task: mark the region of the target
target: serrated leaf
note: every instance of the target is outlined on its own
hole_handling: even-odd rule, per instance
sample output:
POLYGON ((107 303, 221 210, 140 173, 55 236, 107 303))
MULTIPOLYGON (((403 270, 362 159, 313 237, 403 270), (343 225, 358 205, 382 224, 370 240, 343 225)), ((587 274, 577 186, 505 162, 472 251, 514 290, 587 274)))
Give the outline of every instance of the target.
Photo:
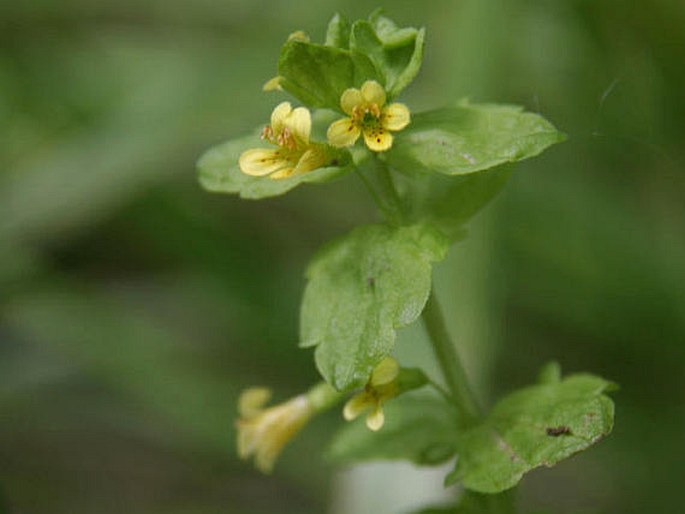
POLYGON ((360 20, 353 24, 349 43, 351 48, 366 54, 372 60, 378 71, 390 99, 394 97, 411 82, 418 72, 422 63, 425 31, 412 28, 399 29, 387 18, 380 17, 375 25, 368 21, 360 20))
POLYGON ((419 170, 455 175, 466 174, 484 170, 509 162, 516 162, 537 155, 550 146, 563 140, 565 136, 540 115, 523 111, 522 107, 507 105, 483 104, 472 104, 463 101, 459 106, 415 114, 409 126, 396 134, 392 148, 387 153, 387 160, 392 167, 401 171, 412 172, 419 170))
POLYGON ((347 19, 338 13, 337 12, 329 22, 325 39, 325 45, 345 49, 349 49, 349 39, 351 27, 347 19))
MULTIPOLYGON (((244 199, 259 199, 281 195, 304 183, 314 183, 330 180, 348 171, 345 167, 330 167, 322 168, 286 179, 273 180, 268 177, 255 177, 243 174, 238 165, 238 159, 244 150, 265 146, 257 134, 245 137, 231 140, 211 148, 202 155, 197 164, 200 184, 205 189, 211 192, 239 194, 244 199)), ((341 164, 346 164, 348 158, 342 152, 338 159, 341 164)))
POLYGON ((278 74, 283 78, 280 83, 282 87, 309 107, 328 108, 340 111, 340 97, 345 90, 352 87, 359 87, 367 80, 380 80, 375 66, 367 56, 356 51, 298 41, 289 41, 282 48, 278 66, 278 74))
POLYGON ((609 433, 613 426, 614 407, 612 401, 604 393, 612 389, 613 384, 601 378, 586 374, 571 375, 560 382, 537 385, 514 392, 498 402, 484 422, 460 434, 458 438, 459 456, 455 470, 448 476, 446 482, 451 483, 460 480, 466 488, 483 493, 495 493, 503 491, 516 485, 525 473, 539 466, 551 466, 564 459, 591 446, 609 433))
POLYGON ((443 259, 449 243, 443 235, 434 228, 424 225, 393 227, 382 225, 372 225, 358 228, 321 249, 305 272, 308 279, 301 308, 301 347, 316 347, 315 357, 318 369, 324 378, 337 389, 345 390, 365 384, 373 368, 392 351, 395 339, 395 329, 412 323, 422 312, 431 289, 431 263, 443 259))
POLYGON ((491 201, 503 188, 511 173, 511 167, 503 166, 482 173, 453 177, 422 171, 396 175, 395 181, 408 218, 415 222, 428 222, 440 229, 450 240, 456 240, 463 236, 465 224, 491 201))
POLYGON ((457 414, 452 407, 440 398, 428 397, 403 396, 390 401, 384 406, 385 422, 382 429, 377 432, 370 431, 361 419, 342 427, 334 437, 327 455, 333 461, 340 464, 376 460, 408 460, 420 465, 435 465, 450 459, 456 452, 454 432, 458 423, 457 414))

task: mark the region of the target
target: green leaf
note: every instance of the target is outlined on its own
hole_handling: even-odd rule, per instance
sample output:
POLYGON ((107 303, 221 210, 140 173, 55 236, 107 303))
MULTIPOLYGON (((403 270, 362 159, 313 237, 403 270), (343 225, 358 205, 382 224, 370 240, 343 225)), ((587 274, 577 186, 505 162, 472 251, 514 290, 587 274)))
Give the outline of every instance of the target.
POLYGON ((285 179, 274 180, 268 177, 255 177, 244 174, 239 168, 238 159, 244 150, 265 146, 257 134, 245 137, 231 140, 211 148, 202 155, 197 164, 200 184, 210 192, 239 194, 241 198, 252 199, 259 199, 281 195, 303 183, 314 183, 330 180, 348 171, 347 164, 349 160, 349 154, 345 152, 332 153, 333 162, 338 162, 343 166, 321 168, 311 172, 285 179))
POLYGON ((349 49, 350 25, 346 18, 345 18, 337 12, 329 22, 325 39, 325 45, 345 49, 349 49))
POLYGON ((461 238, 464 232, 463 225, 489 203, 504 187, 511 173, 511 166, 503 166, 482 173, 453 177, 421 171, 395 175, 395 182, 407 215, 413 222, 428 222, 440 229, 451 241, 461 238))
POLYGON ((315 356, 318 369, 324 378, 337 389, 344 390, 364 385, 374 367, 391 352, 395 339, 395 329, 412 323, 422 312, 431 288, 431 262, 443 259, 449 244, 440 231, 425 225, 416 225, 396 228, 383 225, 373 225, 358 228, 321 249, 307 269, 306 275, 309 280, 305 290, 301 311, 301 347, 317 346, 315 356))
POLYGON ((350 39, 350 48, 357 50, 369 56, 378 70, 390 100, 394 97, 411 82, 418 72, 422 62, 425 31, 412 28, 399 29, 387 18, 379 17, 374 26, 370 21, 360 20, 353 24, 350 39))
POLYGON ((406 395, 393 400, 384 405, 385 423, 380 431, 376 432, 369 430, 361 419, 346 425, 335 435, 327 455, 332 461, 343 464, 353 462, 377 460, 408 460, 420 465, 435 465, 450 459, 456 452, 454 432, 458 423, 457 414, 452 407, 440 398, 406 395))
POLYGON ((539 466, 551 466, 564 459, 591 446, 609 433, 613 428, 614 404, 604 393, 613 389, 613 384, 601 378, 587 374, 571 375, 560 382, 536 385, 514 392, 498 402, 486 419, 479 425, 458 435, 459 456, 456 468, 447 478, 446 483, 451 484, 459 479, 466 488, 483 493, 497 493, 510 488, 517 484, 525 473, 539 466))
POLYGON ((413 172, 420 170, 453 175, 466 174, 484 170, 509 162, 515 162, 537 155, 550 146, 563 140, 565 136, 556 130, 553 125, 539 115, 523 111, 522 107, 507 105, 483 104, 471 104, 464 100, 458 106, 416 114, 407 128, 397 133, 391 150, 387 152, 387 159, 390 165, 400 171, 413 172))
POLYGON ((321 108, 328 108, 340 111, 340 97, 345 90, 352 87, 359 87, 367 80, 380 80, 374 65, 368 57, 356 51, 349 50, 299 41, 289 41, 282 48, 278 66, 278 74, 283 77, 280 85, 307 106, 321 108))

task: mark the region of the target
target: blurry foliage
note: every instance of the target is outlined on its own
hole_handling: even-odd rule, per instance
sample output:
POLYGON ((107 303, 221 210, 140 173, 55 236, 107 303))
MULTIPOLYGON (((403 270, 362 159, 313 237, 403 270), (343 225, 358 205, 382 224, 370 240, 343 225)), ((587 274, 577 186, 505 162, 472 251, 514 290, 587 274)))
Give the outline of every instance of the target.
MULTIPOLYGON (((272 106, 259 100, 261 84, 275 73, 277 49, 290 31, 322 27, 336 9, 356 18, 369 14, 366 2, 187 1, 59 2, 33 0, 0 5, 0 511, 35 513, 323 512, 328 500, 328 475, 318 457, 336 415, 314 424, 284 457, 277 475, 265 481, 237 463, 232 451, 235 393, 241 387, 261 382, 287 395, 314 380, 309 352, 297 351, 297 297, 302 293, 304 264, 323 241, 373 217, 372 206, 352 177, 321 187, 314 196, 306 186, 286 197, 259 204, 206 194, 196 185, 194 162, 204 148, 262 123, 272 106)), ((488 241, 476 258, 486 264, 484 317, 498 336, 492 371, 499 392, 525 384, 545 360, 558 359, 568 371, 587 369, 620 383, 615 434, 592 452, 552 470, 536 472, 524 485, 521 502, 529 511, 663 513, 680 510, 685 454, 685 372, 685 146, 685 11, 680 0, 637 1, 435 0, 416 13, 415 1, 379 2, 401 23, 427 27, 427 50, 422 79, 407 91, 405 101, 417 108, 456 97, 517 103, 542 112, 570 136, 567 143, 517 170, 489 213, 488 241)), ((468 299, 451 305, 455 316, 470 307, 468 299)))

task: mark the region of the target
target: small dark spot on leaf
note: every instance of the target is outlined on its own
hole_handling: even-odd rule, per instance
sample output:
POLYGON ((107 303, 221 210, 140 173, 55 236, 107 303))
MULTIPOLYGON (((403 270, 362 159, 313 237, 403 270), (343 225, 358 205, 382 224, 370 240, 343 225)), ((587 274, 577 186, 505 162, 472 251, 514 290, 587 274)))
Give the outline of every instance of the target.
POLYGON ((545 430, 547 435, 553 437, 558 437, 562 435, 572 435, 571 429, 567 426, 561 426, 557 427, 549 427, 545 430))
POLYGON ((375 289, 375 278, 373 277, 368 277, 367 279, 367 283, 370 289, 375 289))
POLYGON ((331 166, 338 166, 339 162, 338 159, 334 159, 330 162, 331 166))

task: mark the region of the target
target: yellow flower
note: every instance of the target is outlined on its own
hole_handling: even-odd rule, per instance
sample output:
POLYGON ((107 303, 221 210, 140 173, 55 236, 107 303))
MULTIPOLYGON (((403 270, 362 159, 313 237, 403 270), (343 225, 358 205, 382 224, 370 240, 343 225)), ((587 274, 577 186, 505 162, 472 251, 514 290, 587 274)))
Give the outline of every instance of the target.
POLYGON ((311 171, 324 165, 328 159, 322 145, 310 143, 309 139, 311 128, 311 116, 309 110, 303 107, 293 108, 289 102, 282 102, 273 111, 271 117, 271 123, 264 128, 261 138, 278 147, 274 149, 255 148, 243 152, 239 159, 239 166, 242 172, 248 175, 260 177, 268 175, 271 179, 282 179, 311 171))
POLYGON ((328 129, 327 136, 329 143, 333 146, 344 147, 353 145, 362 133, 365 143, 371 151, 382 152, 392 147, 393 137, 390 131, 400 131, 410 123, 410 112, 404 104, 394 103, 385 106, 386 94, 382 86, 376 81, 366 81, 360 89, 351 88, 344 91, 341 97, 340 104, 343 111, 351 117, 335 121, 328 129))
POLYGON ((396 381, 400 370, 399 365, 396 360, 390 357, 386 357, 377 365, 363 391, 351 398, 345 405, 343 411, 344 418, 349 421, 353 420, 366 411, 370 411, 366 418, 366 424, 369 429, 377 431, 383 426, 385 418, 382 409, 382 404, 387 400, 397 395, 399 391, 396 381))
POLYGON ((264 473, 269 473, 272 469, 277 458, 285 445, 293 436, 297 434, 312 416, 315 410, 307 395, 303 394, 295 397, 284 403, 267 408, 263 408, 271 396, 271 392, 265 388, 250 388, 243 392, 239 400, 239 410, 240 418, 236 423, 238 432, 237 441, 238 453, 241 459, 246 459, 254 455, 255 461, 255 466, 264 473))

